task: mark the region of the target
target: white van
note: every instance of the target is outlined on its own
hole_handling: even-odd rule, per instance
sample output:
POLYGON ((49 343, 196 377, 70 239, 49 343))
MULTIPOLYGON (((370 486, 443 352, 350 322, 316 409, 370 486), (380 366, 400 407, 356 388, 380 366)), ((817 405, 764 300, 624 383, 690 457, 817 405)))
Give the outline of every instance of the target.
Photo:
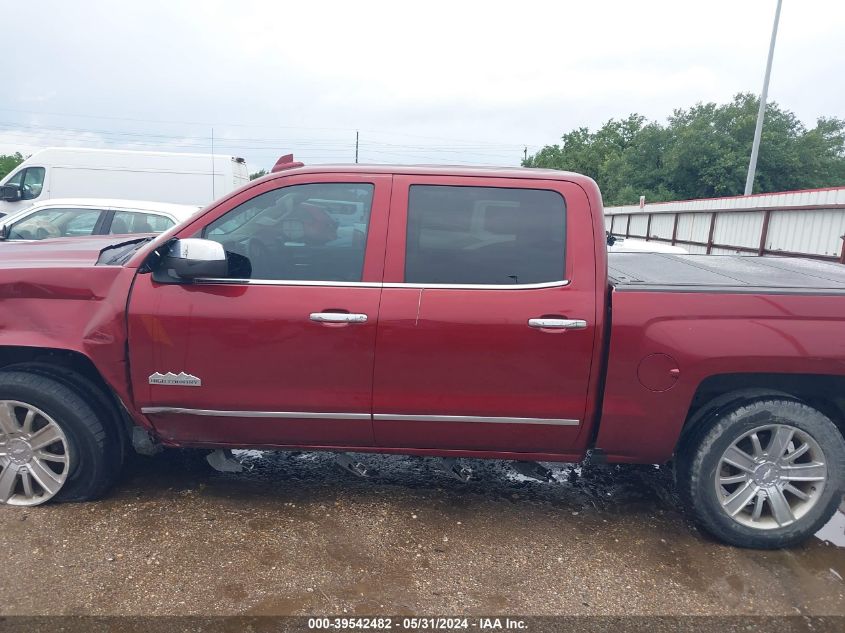
POLYGON ((66 148, 61 147, 44 149, 33 154, 0 182, 0 215, 11 213, 52 198, 87 197, 133 199, 193 205, 204 205, 250 181, 245 159, 224 155, 175 153, 144 151, 66 148))

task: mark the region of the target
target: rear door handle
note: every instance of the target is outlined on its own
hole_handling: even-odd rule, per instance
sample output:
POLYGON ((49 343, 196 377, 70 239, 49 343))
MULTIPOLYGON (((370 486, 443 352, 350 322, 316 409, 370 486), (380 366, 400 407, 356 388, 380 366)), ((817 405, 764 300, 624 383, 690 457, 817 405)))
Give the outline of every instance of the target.
POLYGON ((585 329, 588 323, 584 320, 557 318, 542 317, 529 319, 528 324, 531 328, 546 329, 585 329))
POLYGON ((315 322, 326 323, 366 323, 368 319, 367 314, 357 313, 323 312, 310 313, 310 320, 315 322))

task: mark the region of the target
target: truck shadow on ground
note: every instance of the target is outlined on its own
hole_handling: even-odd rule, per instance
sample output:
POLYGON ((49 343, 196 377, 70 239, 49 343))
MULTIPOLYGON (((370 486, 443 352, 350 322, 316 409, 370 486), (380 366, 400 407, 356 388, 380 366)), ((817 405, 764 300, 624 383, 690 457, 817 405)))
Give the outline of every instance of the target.
MULTIPOLYGON (((156 497, 169 494, 176 488, 197 487, 208 498, 268 502, 305 503, 341 497, 348 501, 383 500, 386 494, 399 492, 405 501, 438 498, 442 503, 470 510, 475 503, 514 503, 529 511, 534 507, 564 512, 569 516, 596 517, 635 516, 662 517, 671 531, 684 530, 705 543, 718 544, 710 535, 698 529, 684 510, 676 489, 672 466, 549 463, 550 481, 541 481, 521 475, 510 462, 497 460, 460 460, 473 473, 467 482, 452 476, 441 459, 398 455, 359 454, 354 457, 372 474, 366 478, 353 475, 338 464, 332 453, 288 451, 236 451, 236 457, 244 466, 243 473, 218 473, 205 462, 206 450, 168 450, 154 458, 135 458, 124 479, 123 493, 156 497)), ((841 510, 817 536, 827 544, 845 548, 845 514, 841 510)))
MULTIPOLYGON (((486 545, 467 556, 477 561, 484 548, 495 556, 532 558, 536 566, 560 544, 575 557, 589 552, 598 566, 652 579, 663 576, 671 585, 703 595, 732 593, 740 604, 760 591, 752 577, 768 576, 787 587, 799 582, 805 586, 809 601, 844 589, 840 570, 845 570, 841 513, 830 523, 826 542, 816 538, 797 548, 775 552, 742 550, 721 544, 699 530, 683 510, 674 485, 673 468, 653 465, 548 464, 554 479, 542 482, 519 475, 510 462, 491 460, 461 460, 473 471, 466 483, 449 474, 441 459, 367 454, 355 456, 373 476, 360 479, 342 468, 331 453, 242 451, 238 455, 247 470, 238 474, 217 473, 206 464, 203 451, 172 451, 143 462, 129 475, 123 493, 159 497, 194 491, 215 508, 245 518, 249 528, 264 536, 278 530, 283 515, 288 529, 322 533, 324 560, 351 569, 372 569, 377 542, 359 548, 357 535, 377 531, 387 547, 403 549, 421 545, 425 553, 416 574, 425 574, 426 564, 438 568, 437 557, 448 557, 460 543, 466 553, 462 528, 486 545), (243 513, 246 506, 256 515, 243 513)), ((271 613, 287 608, 273 603, 267 607, 271 613)), ((566 556, 551 556, 551 562, 568 560, 566 556)), ((394 581, 399 587, 408 581, 399 576, 394 581)))
POLYGON ((237 474, 217 473, 205 462, 205 451, 172 451, 151 458, 133 457, 122 480, 105 499, 93 503, 48 504, 41 508, 5 508, 0 515, 0 541, 8 568, 22 570, 15 583, 0 583, 0 602, 9 613, 266 614, 410 614, 414 613, 631 614, 818 614, 845 613, 845 550, 815 539, 787 551, 740 550, 717 542, 702 534, 680 508, 669 467, 551 464, 552 482, 529 480, 504 461, 463 460, 474 476, 466 483, 453 478, 438 459, 364 454, 356 458, 377 475, 363 480, 342 469, 328 453, 247 451, 239 454, 247 469, 237 474))
POLYGON ((532 505, 548 505, 566 510, 591 509, 595 511, 679 511, 680 502, 675 491, 672 468, 652 465, 546 464, 553 478, 548 481, 536 480, 521 474, 506 461, 492 460, 462 460, 461 464, 471 470, 470 480, 462 481, 452 475, 438 458, 364 454, 355 456, 371 474, 367 477, 357 477, 337 464, 332 453, 308 452, 239 451, 235 455, 244 465, 243 473, 218 473, 207 464, 203 450, 168 450, 152 458, 137 457, 133 460, 119 489, 157 496, 181 487, 201 486, 205 495, 227 498, 274 499, 278 500, 305 499, 310 495, 333 489, 347 498, 381 494, 390 488, 427 497, 432 494, 532 505))

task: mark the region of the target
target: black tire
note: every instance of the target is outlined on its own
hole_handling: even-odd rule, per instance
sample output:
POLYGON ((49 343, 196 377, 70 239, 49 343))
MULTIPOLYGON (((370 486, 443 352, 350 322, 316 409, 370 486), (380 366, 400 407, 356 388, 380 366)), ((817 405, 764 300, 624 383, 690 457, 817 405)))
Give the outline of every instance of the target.
POLYGON ((69 386, 66 382, 35 372, 9 370, 0 372, 0 400, 15 400, 35 406, 54 419, 67 438, 70 455, 69 473, 63 487, 52 499, 56 501, 86 501, 102 496, 117 477, 123 460, 119 436, 110 422, 103 418, 95 401, 89 403, 84 393, 69 386))
POLYGON ((761 549, 773 549, 793 546, 813 535, 830 519, 841 503, 845 479, 845 440, 836 425, 821 412, 803 403, 794 400, 777 398, 764 398, 735 404, 718 411, 690 434, 678 454, 677 467, 678 487, 682 498, 700 526, 718 539, 736 546, 761 549), (791 524, 769 529, 760 529, 744 525, 736 521, 725 512, 718 497, 715 483, 716 469, 725 451, 745 433, 766 424, 790 425, 810 436, 820 447, 827 465, 827 480, 819 498, 811 508, 791 524))
POLYGON ((59 365, 55 365, 45 362, 33 362, 9 366, 6 370, 40 374, 60 382, 83 397, 101 421, 108 424, 105 428, 113 427, 118 433, 108 433, 109 451, 116 451, 120 458, 118 466, 119 471, 135 452, 131 450, 130 430, 121 416, 119 405, 90 380, 72 369, 59 365))

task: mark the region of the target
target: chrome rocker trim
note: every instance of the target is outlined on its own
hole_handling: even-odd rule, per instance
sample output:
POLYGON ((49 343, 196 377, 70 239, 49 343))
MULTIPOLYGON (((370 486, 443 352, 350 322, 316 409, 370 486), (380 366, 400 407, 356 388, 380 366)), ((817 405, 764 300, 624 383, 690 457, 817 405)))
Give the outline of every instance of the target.
POLYGON ((532 425, 575 426, 580 425, 580 421, 576 419, 509 417, 432 415, 383 414, 351 413, 243 411, 196 409, 177 407, 144 407, 140 410, 145 414, 177 414, 219 417, 270 418, 333 419, 391 421, 440 422, 465 423, 524 424, 532 425))
POLYGON ((377 421, 405 421, 428 422, 475 423, 514 424, 569 426, 576 426, 580 424, 580 420, 574 419, 540 418, 510 417, 469 416, 443 415, 417 415, 395 414, 374 414, 373 419, 377 421))
POLYGON ((367 413, 340 413, 306 412, 242 411, 197 409, 177 407, 144 407, 140 410, 145 414, 180 414, 201 416, 222 417, 267 418, 286 418, 368 420, 372 417, 367 413))

